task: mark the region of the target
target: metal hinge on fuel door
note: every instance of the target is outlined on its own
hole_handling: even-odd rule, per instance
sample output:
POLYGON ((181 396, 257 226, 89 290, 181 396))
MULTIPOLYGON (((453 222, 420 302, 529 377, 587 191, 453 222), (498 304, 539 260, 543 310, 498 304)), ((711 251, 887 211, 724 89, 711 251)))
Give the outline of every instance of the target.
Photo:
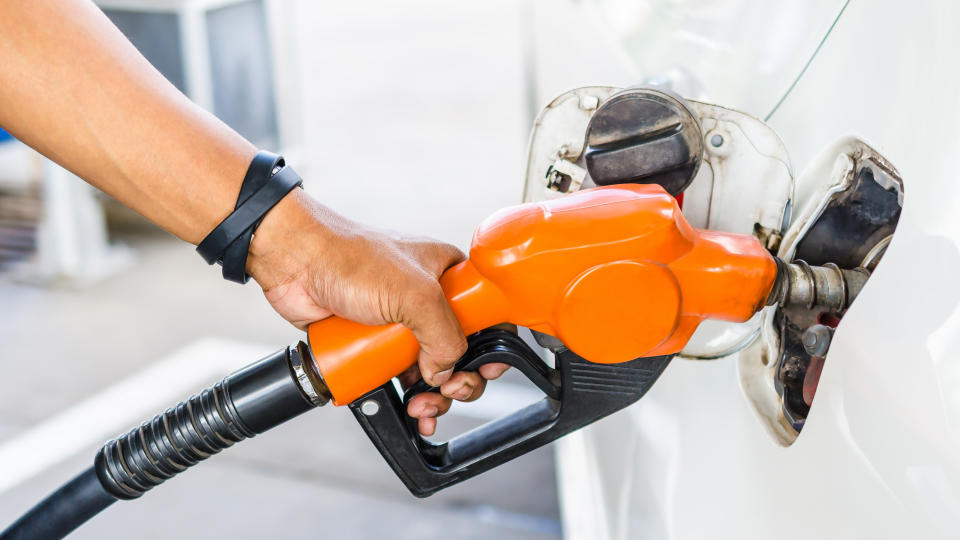
MULTIPOLYGON (((524 192, 524 201, 547 200, 593 186, 623 183, 658 183, 680 201, 685 217, 697 228, 756 235, 773 254, 777 252, 789 219, 795 184, 787 151, 779 136, 763 122, 744 113, 715 105, 684 99, 665 90, 647 87, 622 89, 602 86, 576 88, 555 98, 538 114, 531 134, 524 192)), ((760 334, 760 314, 745 323, 703 322, 680 355, 700 359, 718 358, 744 348, 760 334)))

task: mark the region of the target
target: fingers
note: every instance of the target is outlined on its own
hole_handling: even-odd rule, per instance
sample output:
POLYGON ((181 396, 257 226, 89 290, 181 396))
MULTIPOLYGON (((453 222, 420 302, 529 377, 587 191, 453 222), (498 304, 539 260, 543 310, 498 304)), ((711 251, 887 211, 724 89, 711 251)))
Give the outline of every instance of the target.
POLYGON ((427 437, 432 436, 435 432, 437 420, 433 417, 418 419, 418 430, 420 434, 427 437))
POLYGON ((407 414, 415 418, 426 418, 438 416, 445 414, 450 410, 451 400, 435 392, 424 392, 413 397, 407 407, 407 414))
POLYGON ((434 275, 435 278, 439 278, 447 269, 461 262, 466 259, 466 255, 456 247, 452 245, 427 239, 423 239, 415 242, 415 246, 414 250, 418 259, 423 266, 434 275))
MULTIPOLYGON (((407 414, 418 419, 418 431, 425 436, 431 436, 436 430, 436 418, 448 412, 454 399, 465 402, 474 401, 482 395, 487 381, 478 374, 473 372, 458 372, 453 375, 448 382, 441 386, 441 393, 429 392, 424 392, 413 397, 407 407, 407 414)), ((508 366, 504 364, 495 364, 502 367, 497 374, 501 374, 508 366)))
POLYGON ((441 386, 450 379, 454 364, 466 350, 467 346, 463 332, 438 283, 433 281, 404 305, 403 322, 414 334, 420 345, 418 363, 423 379, 433 386, 441 386))
POLYGON ((434 392, 424 392, 411 399, 408 405, 407 410, 408 415, 418 419, 418 431, 424 436, 430 436, 434 434, 436 427, 436 417, 446 413, 452 404, 452 400, 434 392))
POLYGON ((480 397, 485 387, 485 380, 479 373, 462 371, 456 373, 445 383, 439 388, 443 396, 461 401, 472 401, 480 397))
POLYGON ((452 400, 434 392, 424 392, 413 397, 407 407, 407 414, 413 417, 418 418, 436 417, 446 413, 452 404, 452 400))
MULTIPOLYGON (((452 398, 433 392, 424 392, 413 397, 407 407, 407 414, 418 419, 418 430, 422 436, 430 436, 434 434, 436 427, 436 418, 448 412, 452 404, 452 398)), ((483 392, 485 381, 474 373, 459 372, 448 383, 460 388, 470 388, 469 394, 464 394, 465 398, 455 397, 460 401, 472 401, 480 397, 483 392)))
POLYGON ((422 376, 431 386, 441 386, 450 379, 453 366, 466 350, 466 341, 459 323, 449 305, 437 280, 446 269, 464 260, 466 256, 455 246, 430 240, 414 242, 413 252, 424 269, 433 275, 428 288, 414 300, 413 312, 404 313, 405 325, 412 330, 421 347, 418 362, 422 376))
POLYGON ((500 377, 504 372, 508 370, 510 366, 508 364, 500 363, 492 363, 490 364, 485 364, 478 369, 479 374, 485 379, 490 380, 494 380, 500 377))

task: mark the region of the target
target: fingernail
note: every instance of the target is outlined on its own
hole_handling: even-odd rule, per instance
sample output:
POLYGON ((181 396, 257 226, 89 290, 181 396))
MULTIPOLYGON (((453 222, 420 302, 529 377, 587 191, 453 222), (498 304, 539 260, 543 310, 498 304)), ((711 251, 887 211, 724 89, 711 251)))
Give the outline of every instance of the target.
POLYGON ((453 398, 460 400, 466 399, 470 396, 472 392, 472 388, 468 385, 464 385, 453 394, 453 398))
POLYGON ((453 372, 452 368, 442 371, 438 372, 433 375, 432 380, 433 386, 437 387, 440 386, 450 379, 453 372))

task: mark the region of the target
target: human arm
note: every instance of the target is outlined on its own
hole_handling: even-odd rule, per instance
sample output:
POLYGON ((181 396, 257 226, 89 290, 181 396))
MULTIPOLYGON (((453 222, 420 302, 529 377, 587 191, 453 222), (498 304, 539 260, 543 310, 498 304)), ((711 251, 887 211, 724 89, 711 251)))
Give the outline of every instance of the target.
MULTIPOLYGON (((0 3, 0 125, 27 144, 183 240, 196 244, 232 211, 244 174, 257 148, 212 115, 191 102, 151 66, 93 3, 86 0, 7 0, 0 3)), ((338 215, 297 189, 267 214, 252 242, 247 269, 279 314, 299 327, 333 314, 368 324, 400 322, 410 327, 422 345, 418 367, 428 382, 441 385, 447 398, 468 389, 467 399, 475 398, 483 389, 483 378, 471 373, 450 377, 448 370, 465 347, 463 335, 440 290, 436 277, 463 256, 455 247, 429 240, 408 238, 373 230, 338 215)), ((426 394, 409 409, 421 418, 421 431, 433 431, 431 411, 443 412, 450 400, 426 394)), ((483 374, 495 376, 495 366, 483 374)))

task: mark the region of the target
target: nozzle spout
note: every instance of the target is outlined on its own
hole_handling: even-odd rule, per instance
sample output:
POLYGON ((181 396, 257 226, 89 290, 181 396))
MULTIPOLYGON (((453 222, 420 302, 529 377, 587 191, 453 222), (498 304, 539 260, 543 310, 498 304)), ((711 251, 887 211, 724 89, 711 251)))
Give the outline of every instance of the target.
POLYGON ((809 309, 816 307, 824 308, 838 312, 846 309, 852 303, 870 276, 869 270, 861 267, 850 269, 841 269, 836 264, 828 263, 821 266, 812 266, 802 260, 789 263, 776 257, 778 269, 776 281, 767 301, 767 305, 794 306, 803 306, 809 309))

